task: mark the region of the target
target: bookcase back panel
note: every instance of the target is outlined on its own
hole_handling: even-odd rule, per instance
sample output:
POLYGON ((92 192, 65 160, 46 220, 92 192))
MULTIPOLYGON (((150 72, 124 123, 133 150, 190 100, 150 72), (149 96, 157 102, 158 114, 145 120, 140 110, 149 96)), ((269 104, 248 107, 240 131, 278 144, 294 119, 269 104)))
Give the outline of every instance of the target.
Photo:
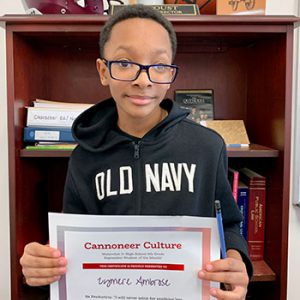
POLYGON ((273 168, 269 168, 266 174, 268 182, 266 205, 266 229, 265 260, 281 278, 279 279, 282 285, 286 279, 286 259, 286 253, 288 238, 287 225, 289 196, 289 176, 285 176, 286 167, 290 158, 290 143, 287 139, 290 135, 291 120, 290 115, 291 99, 287 96, 286 91, 291 89, 291 83, 287 79, 291 73, 291 67, 287 60, 286 45, 287 41, 287 37, 281 33, 271 38, 261 41, 255 45, 255 50, 250 58, 249 69, 248 91, 247 114, 246 124, 250 140, 256 143, 265 145, 278 149, 280 153, 274 164, 273 168))
POLYGON ((67 158, 56 158, 50 159, 40 158, 38 159, 21 159, 22 168, 20 168, 21 172, 17 172, 16 176, 19 184, 22 189, 19 189, 16 195, 16 212, 20 214, 17 219, 19 228, 16 232, 21 235, 19 236, 18 243, 19 250, 23 251, 23 246, 30 241, 35 240, 45 243, 48 241, 48 222, 47 217, 48 211, 55 212, 62 212, 62 199, 68 160, 67 158), (24 201, 21 199, 29 199, 31 200, 24 201))
POLYGON ((48 212, 63 212, 63 194, 65 181, 66 177, 68 162, 69 158, 54 158, 49 160, 48 159, 47 168, 48 175, 47 180, 48 202, 48 212))
POLYGON ((169 97, 173 98, 173 94, 176 89, 213 89, 214 95, 215 119, 244 119, 246 111, 247 71, 247 66, 244 62, 245 53, 238 49, 228 49, 228 51, 216 53, 200 53, 192 55, 188 53, 178 53, 175 62, 180 67, 178 77, 168 93, 169 97))
POLYGON ((49 99, 53 99, 63 101, 79 102, 96 103, 106 98, 110 97, 109 89, 101 85, 96 66, 96 60, 99 56, 97 46, 93 49, 79 48, 69 48, 67 47, 63 49, 51 48, 47 49, 47 53, 49 68, 47 76, 48 84, 48 91, 49 99))
POLYGON ((13 88, 8 90, 9 101, 12 101, 12 105, 9 108, 9 120, 14 122, 14 135, 10 135, 11 143, 13 143, 18 150, 23 147, 22 138, 24 124, 26 123, 26 108, 24 107, 31 105, 31 100, 40 94, 45 94, 46 88, 44 77, 44 69, 43 60, 39 54, 39 52, 34 45, 33 45, 26 39, 22 35, 14 34, 12 41, 14 49, 12 53, 12 60, 7 62, 10 66, 8 74, 8 84, 11 85, 11 81, 16 83, 13 88))
MULTIPOLYGON (((35 241, 45 244, 48 242, 48 212, 62 212, 62 198, 68 159, 67 158, 61 159, 28 159, 16 158, 16 169, 19 170, 16 174, 16 188, 15 201, 11 203, 11 216, 15 221, 12 226, 11 243, 11 251, 12 257, 20 258, 23 252, 25 245, 30 242, 35 241)), ((35 291, 31 288, 27 287, 22 284, 22 276, 21 267, 18 260, 12 259, 12 275, 15 280, 11 283, 15 286, 14 291, 26 295, 27 299, 34 299, 36 294, 43 296, 46 292, 35 291)))
POLYGON ((285 122, 285 106, 287 101, 285 92, 286 84, 286 72, 289 72, 286 66, 285 37, 280 35, 270 39, 268 39, 256 44, 255 48, 250 58, 249 65, 248 95, 247 110, 247 118, 246 123, 249 135, 255 139, 255 142, 263 144, 280 150, 284 150, 284 140, 286 123, 285 122))
POLYGON ((14 81, 19 83, 14 88, 14 96, 17 103, 21 100, 23 105, 29 105, 32 98, 38 93, 42 94, 46 92, 46 84, 44 76, 45 72, 45 67, 43 55, 41 55, 39 49, 36 45, 31 43, 29 39, 21 34, 14 34, 13 37, 14 48, 13 57, 13 61, 14 81))
POLYGON ((15 163, 16 173, 10 172, 11 180, 11 184, 15 186, 15 193, 10 195, 11 199, 10 211, 12 220, 15 220, 11 224, 11 263, 12 277, 14 280, 12 283, 15 292, 19 292, 22 287, 22 278, 21 267, 19 263, 19 259, 23 253, 24 247, 29 241, 38 241, 47 242, 47 219, 46 215, 47 207, 47 190, 43 185, 45 177, 42 164, 38 161, 32 162, 28 160, 23 160, 16 156, 15 163), (13 180, 11 179, 14 174, 13 180))
POLYGON ((15 55, 16 60, 21 59, 17 62, 18 68, 15 72, 15 80, 24 84, 17 86, 15 95, 16 99, 22 99, 20 106, 29 105, 31 101, 37 98, 62 101, 83 102, 93 103, 110 96, 108 89, 101 86, 96 67, 96 60, 98 57, 98 51, 97 44, 92 48, 79 47, 67 43, 59 46, 51 44, 44 45, 41 40, 35 38, 32 46, 31 37, 18 37, 17 39, 22 46, 15 55), (28 53, 22 61, 21 60, 23 49, 28 53), (34 86, 31 82, 37 82, 34 86))

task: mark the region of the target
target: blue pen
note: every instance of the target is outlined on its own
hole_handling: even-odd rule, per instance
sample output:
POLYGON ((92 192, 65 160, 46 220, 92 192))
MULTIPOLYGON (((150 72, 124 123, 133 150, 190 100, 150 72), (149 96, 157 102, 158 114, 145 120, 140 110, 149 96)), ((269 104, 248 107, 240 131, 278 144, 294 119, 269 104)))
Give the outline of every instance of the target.
POLYGON ((223 259, 227 257, 226 253, 226 249, 224 233, 223 224, 222 218, 221 205, 219 200, 215 200, 215 205, 216 215, 218 227, 219 234, 221 247, 221 258, 223 259))

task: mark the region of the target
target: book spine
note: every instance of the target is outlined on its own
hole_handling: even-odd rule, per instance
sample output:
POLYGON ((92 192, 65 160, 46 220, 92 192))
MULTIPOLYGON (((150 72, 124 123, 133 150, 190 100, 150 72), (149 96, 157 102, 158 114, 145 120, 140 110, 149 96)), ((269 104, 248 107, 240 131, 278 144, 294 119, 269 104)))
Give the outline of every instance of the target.
POLYGON ((239 177, 239 173, 238 171, 234 171, 233 175, 233 179, 232 188, 233 196, 236 202, 237 202, 238 196, 238 185, 239 177))
POLYGON ((27 110, 27 118, 26 125, 31 127, 38 126, 62 127, 65 127, 70 128, 77 117, 83 110, 75 110, 43 109, 36 109, 32 107, 28 107, 27 110))
POLYGON ((240 187, 238 189, 238 199, 237 203, 241 213, 243 217, 243 219, 240 223, 240 234, 246 239, 244 240, 248 240, 248 188, 240 187))
POLYGON ((36 142, 40 141, 71 142, 75 142, 73 135, 72 137, 71 129, 61 128, 49 128, 29 127, 25 127, 24 130, 24 142, 36 142))
POLYGON ((254 187, 250 185, 249 188, 249 196, 248 219, 248 245, 250 258, 254 261, 257 260, 262 260, 264 256, 264 248, 265 226, 265 202, 266 192, 265 187, 254 187))
POLYGON ((73 150, 77 145, 78 144, 74 144, 72 145, 43 145, 35 146, 29 145, 24 148, 27 150, 73 150))
POLYGON ((233 197, 236 203, 237 203, 238 197, 238 188, 239 176, 239 172, 236 170, 229 168, 228 171, 228 176, 231 186, 233 197))

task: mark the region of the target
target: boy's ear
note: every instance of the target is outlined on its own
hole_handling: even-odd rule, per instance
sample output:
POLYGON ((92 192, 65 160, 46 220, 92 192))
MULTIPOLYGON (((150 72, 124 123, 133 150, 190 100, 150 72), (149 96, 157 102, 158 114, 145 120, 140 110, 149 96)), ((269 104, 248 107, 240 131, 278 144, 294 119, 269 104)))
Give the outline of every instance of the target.
POLYGON ((108 76, 109 76, 107 68, 103 61, 99 58, 96 61, 96 65, 99 76, 101 83, 103 86, 107 86, 108 84, 108 76))

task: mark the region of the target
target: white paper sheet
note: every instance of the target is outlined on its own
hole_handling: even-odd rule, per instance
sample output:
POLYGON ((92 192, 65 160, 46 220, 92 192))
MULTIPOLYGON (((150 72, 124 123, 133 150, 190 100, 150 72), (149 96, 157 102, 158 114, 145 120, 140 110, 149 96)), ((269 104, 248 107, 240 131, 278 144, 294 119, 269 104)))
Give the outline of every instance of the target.
POLYGON ((58 282, 51 285, 51 300, 109 299, 114 300, 189 300, 210 299, 209 288, 217 284, 198 280, 197 273, 204 264, 220 257, 220 248, 216 220, 212 218, 186 217, 180 216, 169 217, 161 216, 102 216, 59 214, 49 213, 50 246, 59 248, 68 261, 67 273, 58 282))

